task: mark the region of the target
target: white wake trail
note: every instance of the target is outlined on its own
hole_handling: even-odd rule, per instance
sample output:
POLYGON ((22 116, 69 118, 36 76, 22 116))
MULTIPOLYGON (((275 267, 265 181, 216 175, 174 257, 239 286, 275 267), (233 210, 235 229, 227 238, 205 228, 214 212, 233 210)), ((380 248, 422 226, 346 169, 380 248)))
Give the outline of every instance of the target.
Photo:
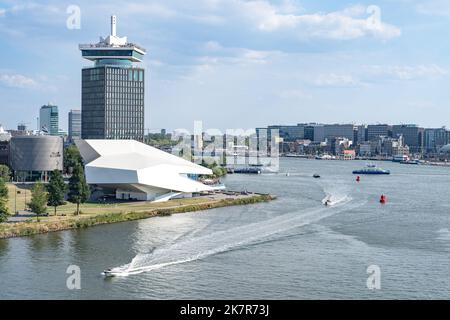
POLYGON ((130 263, 123 266, 112 269, 116 276, 126 276, 162 268, 167 266, 179 264, 197 260, 220 253, 251 244, 257 241, 272 235, 282 233, 292 229, 316 222, 320 220, 345 210, 362 205, 362 203, 357 203, 347 206, 353 199, 347 195, 331 195, 332 200, 331 207, 320 206, 288 213, 266 220, 212 233, 204 236, 185 239, 181 241, 171 244, 166 247, 157 248, 150 253, 144 254, 138 254, 130 263))

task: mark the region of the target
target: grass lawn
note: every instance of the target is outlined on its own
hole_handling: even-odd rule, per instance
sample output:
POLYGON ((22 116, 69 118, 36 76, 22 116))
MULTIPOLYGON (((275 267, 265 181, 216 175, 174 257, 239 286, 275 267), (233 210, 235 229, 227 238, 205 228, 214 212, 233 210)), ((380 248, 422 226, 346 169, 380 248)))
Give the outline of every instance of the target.
MULTIPOLYGON (((96 225, 141 219, 157 216, 161 216, 185 212, 196 211, 232 205, 241 205, 273 200, 274 196, 266 195, 251 194, 249 195, 222 195, 216 198, 202 197, 179 199, 175 199, 165 202, 158 203, 137 201, 105 204, 99 203, 91 203, 81 204, 80 209, 82 214, 75 217, 76 205, 70 203, 57 207, 57 212, 55 217, 54 212, 54 208, 48 207, 49 216, 39 218, 41 222, 37 223, 36 218, 30 218, 25 221, 10 223, 0 223, 0 238, 23 236, 54 231, 82 228, 96 225)), ((16 205, 18 210, 24 210, 26 201, 29 201, 31 196, 30 185, 22 186, 24 185, 16 186, 8 184, 9 192, 9 206, 13 214, 16 205)))
POLYGON ((16 186, 11 183, 7 183, 7 185, 9 193, 9 202, 8 200, 9 211, 12 215, 15 211, 15 207, 18 211, 25 210, 26 206, 25 204, 30 201, 31 197, 31 186, 28 185, 24 185, 16 186))
MULTIPOLYGON (((194 204, 205 203, 205 198, 187 198, 185 199, 174 199, 167 202, 157 203, 138 201, 107 204, 99 203, 86 203, 81 205, 80 208, 84 216, 86 214, 92 215, 93 214, 114 213, 137 212, 157 208, 167 208, 182 205, 190 205, 194 204)), ((8 182, 9 195, 9 199, 8 203, 11 215, 15 212, 14 208, 16 207, 18 211, 25 210, 26 206, 26 202, 29 202, 31 198, 31 185, 14 185, 8 182)), ((76 210, 76 205, 68 202, 64 205, 57 207, 57 215, 73 215, 76 210)), ((54 215, 54 207, 48 207, 48 212, 50 215, 54 215)))

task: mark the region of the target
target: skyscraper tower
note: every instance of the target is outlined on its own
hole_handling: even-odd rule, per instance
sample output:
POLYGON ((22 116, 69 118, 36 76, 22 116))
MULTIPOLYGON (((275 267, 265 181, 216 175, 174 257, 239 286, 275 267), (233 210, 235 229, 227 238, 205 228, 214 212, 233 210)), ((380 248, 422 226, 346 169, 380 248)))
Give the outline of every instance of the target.
POLYGON ((74 139, 79 138, 81 138, 81 122, 82 124, 81 117, 81 111, 79 110, 70 110, 69 114, 68 115, 68 138, 70 142, 74 142, 74 139))
POLYGON ((93 44, 80 44, 79 48, 82 53, 82 57, 95 63, 92 67, 82 68, 82 139, 131 139, 143 141, 144 137, 144 69, 135 66, 134 63, 142 62, 143 57, 146 53, 145 49, 127 41, 127 37, 117 37, 116 32, 116 16, 111 16, 111 34, 105 38, 100 37, 100 42, 93 44))
POLYGON ((39 115, 40 123, 40 130, 50 135, 54 135, 56 136, 58 135, 59 127, 59 116, 58 107, 49 103, 48 105, 43 105, 40 109, 40 117, 39 115))

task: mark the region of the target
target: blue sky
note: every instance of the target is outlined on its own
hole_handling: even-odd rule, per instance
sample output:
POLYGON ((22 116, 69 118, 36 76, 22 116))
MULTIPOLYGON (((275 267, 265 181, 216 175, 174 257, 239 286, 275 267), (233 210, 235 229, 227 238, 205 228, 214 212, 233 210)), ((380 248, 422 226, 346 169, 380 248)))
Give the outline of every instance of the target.
POLYGON ((80 70, 91 63, 82 59, 78 47, 79 43, 97 42, 99 36, 109 35, 109 15, 118 15, 118 34, 148 49, 144 64, 147 71, 146 86, 146 128, 160 129, 192 128, 194 120, 202 120, 205 128, 249 128, 279 123, 293 124, 303 122, 378 123, 415 123, 431 127, 450 126, 449 90, 450 52, 450 1, 441 0, 330 1, 306 0, 275 1, 257 0, 203 0, 107 1, 18 1, 0 0, 0 123, 11 129, 23 121, 35 129, 39 106, 50 101, 60 107, 60 127, 67 129, 67 112, 73 108, 80 108, 80 70), (67 29, 68 5, 78 5, 81 11, 81 29, 67 29))

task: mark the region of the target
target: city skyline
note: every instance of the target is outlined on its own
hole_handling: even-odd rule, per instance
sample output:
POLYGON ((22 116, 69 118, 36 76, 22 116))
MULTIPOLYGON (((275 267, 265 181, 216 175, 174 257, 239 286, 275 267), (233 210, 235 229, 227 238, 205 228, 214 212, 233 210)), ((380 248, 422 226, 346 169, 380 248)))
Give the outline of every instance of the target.
POLYGON ((39 107, 49 101, 59 106, 61 129, 67 129, 67 115, 70 109, 81 109, 80 69, 87 65, 79 56, 78 43, 91 42, 108 33, 109 14, 116 13, 120 22, 120 33, 133 35, 133 40, 147 48, 149 53, 143 67, 151 71, 146 83, 146 128, 157 129, 191 128, 194 120, 202 120, 208 128, 252 128, 276 123, 305 122, 340 123, 416 123, 424 127, 450 126, 449 95, 446 89, 450 59, 446 54, 450 48, 445 39, 445 27, 450 24, 450 5, 442 1, 372 1, 381 11, 381 23, 375 28, 368 27, 367 22, 377 11, 367 3, 350 3, 328 4, 322 1, 205 1, 196 2, 156 1, 149 4, 140 2, 124 5, 118 2, 108 2, 108 11, 103 10, 107 2, 91 4, 86 1, 77 3, 81 11, 81 29, 67 29, 67 6, 54 1, 37 3, 4 1, 0 7, 0 44, 2 60, 9 61, 8 66, 0 68, 0 93, 4 98, 2 107, 15 110, 5 113, 0 121, 7 129, 13 129, 20 122, 35 124, 39 107), (49 56, 47 48, 51 48, 53 54, 49 56))

